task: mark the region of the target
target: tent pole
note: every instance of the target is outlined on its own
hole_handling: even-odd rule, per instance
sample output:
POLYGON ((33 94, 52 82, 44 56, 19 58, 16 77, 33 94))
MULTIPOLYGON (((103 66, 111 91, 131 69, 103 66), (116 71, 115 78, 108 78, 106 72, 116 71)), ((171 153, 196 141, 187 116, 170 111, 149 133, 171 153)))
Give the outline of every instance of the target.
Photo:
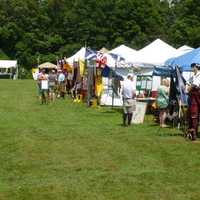
MULTIPOLYGON (((114 106, 114 78, 112 73, 112 109, 114 106)), ((117 65, 118 59, 119 59, 117 55, 117 58, 115 62, 115 68, 114 72, 116 73, 117 65)))
POLYGON ((113 84, 114 84, 113 77, 112 78, 112 86, 111 84, 112 92, 112 109, 114 106, 114 97, 113 84))
POLYGON ((16 79, 20 78, 18 77, 19 73, 18 75, 19 72, 18 65, 17 63, 16 74, 16 79))

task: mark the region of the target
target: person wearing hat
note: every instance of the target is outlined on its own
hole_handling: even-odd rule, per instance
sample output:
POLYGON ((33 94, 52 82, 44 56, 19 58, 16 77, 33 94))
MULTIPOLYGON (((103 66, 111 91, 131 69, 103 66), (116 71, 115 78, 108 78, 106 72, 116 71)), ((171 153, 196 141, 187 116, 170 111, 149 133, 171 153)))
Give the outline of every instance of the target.
POLYGON ((188 115, 189 131, 190 133, 189 138, 194 141, 195 140, 196 140, 198 132, 199 117, 200 109, 200 65, 196 63, 192 63, 191 65, 191 69, 193 73, 192 77, 190 78, 188 84, 187 82, 188 88, 187 86, 188 94, 188 115))
POLYGON ((128 74, 127 78, 128 79, 124 81, 122 88, 123 106, 123 126, 127 126, 127 117, 128 119, 128 125, 131 125, 132 118, 133 112, 135 109, 136 103, 134 97, 135 99, 135 90, 133 82, 133 76, 132 74, 128 74))

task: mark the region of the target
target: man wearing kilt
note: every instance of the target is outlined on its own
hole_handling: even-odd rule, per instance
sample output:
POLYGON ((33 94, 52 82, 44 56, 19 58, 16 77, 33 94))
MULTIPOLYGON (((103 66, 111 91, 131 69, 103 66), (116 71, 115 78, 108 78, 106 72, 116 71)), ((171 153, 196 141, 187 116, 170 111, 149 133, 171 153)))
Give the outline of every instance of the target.
POLYGON ((198 132, 199 117, 200 109, 200 70, 200 65, 195 63, 192 63, 191 66, 192 72, 194 73, 192 77, 190 79, 188 85, 189 85, 188 88, 188 119, 189 125, 190 139, 194 141, 195 140, 196 140, 198 132))
POLYGON ((133 112, 133 110, 134 112, 136 107, 135 94, 135 90, 133 82, 133 77, 132 75, 128 75, 127 78, 128 79, 124 81, 122 89, 123 103, 123 126, 125 126, 127 125, 126 122, 128 117, 128 125, 131 125, 132 118, 133 112))

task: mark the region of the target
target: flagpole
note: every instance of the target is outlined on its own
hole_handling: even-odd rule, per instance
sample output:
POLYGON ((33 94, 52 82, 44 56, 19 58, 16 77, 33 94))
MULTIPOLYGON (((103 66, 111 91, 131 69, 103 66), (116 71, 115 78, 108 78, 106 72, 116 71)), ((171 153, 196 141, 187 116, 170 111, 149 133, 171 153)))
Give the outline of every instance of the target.
MULTIPOLYGON (((88 63, 86 63, 87 71, 87 96, 86 94, 87 101, 87 105, 89 108, 90 104, 90 100, 91 96, 90 91, 91 93, 91 87, 89 81, 90 81, 89 76, 91 79, 91 70, 89 70, 88 65, 88 63)), ((86 54, 87 45, 87 41, 85 41, 85 46, 84 44, 85 48, 85 52, 86 54)), ((86 56, 85 58, 85 62, 89 62, 86 60, 86 56)), ((90 65, 89 67, 91 67, 90 65)))

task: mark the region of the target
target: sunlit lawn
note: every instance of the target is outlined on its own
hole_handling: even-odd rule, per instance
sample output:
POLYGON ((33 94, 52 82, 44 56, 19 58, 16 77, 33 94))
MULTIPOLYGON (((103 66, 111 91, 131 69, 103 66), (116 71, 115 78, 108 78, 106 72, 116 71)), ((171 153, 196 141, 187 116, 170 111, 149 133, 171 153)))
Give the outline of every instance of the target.
POLYGON ((125 128, 120 126, 121 122, 120 112, 108 108, 92 109, 80 104, 73 104, 69 98, 65 100, 57 100, 54 105, 40 105, 36 98, 37 90, 35 83, 29 80, 12 81, 8 80, 0 80, 0 158, 1 162, 0 169, 0 199, 19 200, 47 200, 133 200, 179 200, 200 199, 200 143, 194 144, 185 140, 177 129, 165 129, 159 130, 157 125, 153 123, 151 117, 147 117, 144 124, 125 128))

